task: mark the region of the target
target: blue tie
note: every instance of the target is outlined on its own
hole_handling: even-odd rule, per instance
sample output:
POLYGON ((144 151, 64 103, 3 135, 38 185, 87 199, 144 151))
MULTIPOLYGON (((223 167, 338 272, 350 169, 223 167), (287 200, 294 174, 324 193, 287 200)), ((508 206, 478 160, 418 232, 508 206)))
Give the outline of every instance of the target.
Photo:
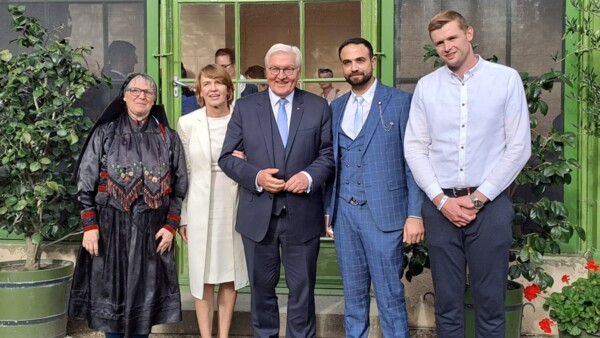
POLYGON ((360 132, 361 129, 363 124, 363 109, 362 104, 364 100, 365 99, 360 96, 356 96, 357 109, 354 118, 354 137, 356 138, 360 132))
POLYGON ((279 107, 277 119, 277 124, 283 145, 284 145, 285 148, 287 143, 288 137, 288 123, 287 114, 285 109, 285 105, 288 101, 285 99, 280 99, 279 103, 279 107))

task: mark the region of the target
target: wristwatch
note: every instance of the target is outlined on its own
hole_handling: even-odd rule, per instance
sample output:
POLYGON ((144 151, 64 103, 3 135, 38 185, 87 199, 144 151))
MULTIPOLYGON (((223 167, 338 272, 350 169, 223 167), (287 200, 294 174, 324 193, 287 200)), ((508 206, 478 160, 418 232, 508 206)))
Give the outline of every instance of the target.
POLYGON ((484 203, 480 200, 473 194, 470 194, 469 196, 474 205, 474 208, 478 210, 482 209, 484 207, 484 203))

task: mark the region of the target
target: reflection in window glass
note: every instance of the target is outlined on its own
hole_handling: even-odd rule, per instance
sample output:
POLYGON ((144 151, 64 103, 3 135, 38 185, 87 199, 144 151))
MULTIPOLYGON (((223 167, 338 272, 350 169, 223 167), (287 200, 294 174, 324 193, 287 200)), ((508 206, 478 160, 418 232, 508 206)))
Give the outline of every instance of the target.
MULTIPOLYGON (((395 43, 396 55, 395 75, 397 85, 407 89, 412 88, 419 78, 433 70, 433 61, 423 62, 424 45, 431 43, 427 29, 428 21, 439 11, 452 9, 462 13, 474 28, 475 36, 476 52, 486 58, 496 55, 499 63, 506 64, 520 71, 525 71, 533 76, 538 75, 553 68, 560 69, 562 65, 556 65, 549 55, 557 53, 562 56, 562 45, 564 1, 554 0, 532 0, 528 1, 506 0, 502 1, 492 0, 453 0, 424 2, 416 0, 395 0, 396 12, 399 14, 395 23, 396 39, 395 43)), ((562 109, 560 89, 545 95, 550 107, 550 112, 544 121, 540 121, 540 128, 549 129, 562 109)))
MULTIPOLYGON (((93 47, 92 54, 86 56, 86 64, 97 76, 102 72, 113 79, 113 87, 111 91, 106 85, 96 88, 92 88, 79 103, 93 120, 97 118, 105 107, 116 95, 122 83, 122 76, 132 72, 139 72, 146 71, 146 1, 90 1, 82 3, 45 1, 37 2, 15 2, 15 4, 25 4, 26 8, 25 15, 37 17, 48 28, 55 34, 69 38, 74 46, 86 45, 93 47), (62 25, 63 29, 59 31, 54 29, 62 25)), ((11 20, 5 6, 0 7, 0 31, 9 33, 11 20)), ((15 50, 14 44, 8 43, 15 38, 15 34, 0 34, 0 48, 8 48, 14 52, 22 52, 15 50)))
MULTIPOLYGON (((317 69, 330 69, 333 73, 333 77, 339 78, 343 78, 343 74, 341 65, 338 55, 338 49, 340 44, 348 38, 359 37, 361 32, 361 9, 359 0, 350 3, 346 2, 342 3, 307 3, 305 6, 306 17, 305 28, 305 50, 304 54, 305 64, 305 78, 317 78, 317 69)), ((305 85, 305 89, 319 95, 322 91, 319 84, 310 83, 305 85)), ((350 87, 345 82, 333 83, 334 87, 344 92, 348 91, 350 87)))
POLYGON ((266 53, 271 46, 276 43, 283 43, 300 47, 299 4, 242 4, 240 7, 240 24, 241 28, 240 35, 241 54, 240 55, 241 71, 252 65, 264 65, 264 58, 266 53))
POLYGON ((187 72, 187 78, 193 79, 198 74, 198 70, 208 64, 214 63, 214 56, 217 49, 222 48, 233 48, 235 43, 234 36, 234 20, 233 22, 234 9, 234 5, 224 5, 186 4, 180 6, 180 35, 181 57, 182 62, 187 72))

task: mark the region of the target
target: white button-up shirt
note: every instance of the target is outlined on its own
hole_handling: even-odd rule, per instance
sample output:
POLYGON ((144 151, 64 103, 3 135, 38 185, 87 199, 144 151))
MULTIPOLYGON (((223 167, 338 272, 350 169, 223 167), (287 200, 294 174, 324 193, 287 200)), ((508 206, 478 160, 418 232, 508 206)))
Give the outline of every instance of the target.
POLYGON ((412 101, 405 139, 405 156, 416 181, 431 200, 442 192, 442 188, 459 188, 479 186, 478 190, 490 200, 494 199, 511 184, 530 157, 531 149, 529 114, 523 84, 518 73, 514 69, 486 61, 478 56, 479 61, 473 68, 466 72, 462 80, 447 67, 442 67, 419 80, 412 101))
MULTIPOLYGON (((354 135, 354 115, 357 110, 357 106, 356 95, 352 90, 350 96, 346 105, 343 117, 342 116, 341 127, 344 132, 353 139, 355 139, 357 135, 354 135)), ((362 103, 363 110, 362 123, 363 126, 369 114, 371 106, 373 102, 374 97, 376 88, 378 83, 376 78, 371 86, 361 97, 364 99, 362 103)))

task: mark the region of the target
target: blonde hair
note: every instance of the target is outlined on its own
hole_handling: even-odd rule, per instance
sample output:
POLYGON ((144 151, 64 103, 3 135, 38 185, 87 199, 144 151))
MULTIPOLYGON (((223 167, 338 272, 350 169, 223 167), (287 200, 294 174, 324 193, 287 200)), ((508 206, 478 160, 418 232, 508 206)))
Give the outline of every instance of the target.
POLYGON ((442 28, 443 26, 452 21, 457 21, 458 25, 461 30, 466 31, 469 26, 467 21, 461 14, 455 11, 449 10, 448 11, 444 11, 437 14, 431 19, 428 25, 428 32, 431 34, 432 31, 442 28))
POLYGON ((234 88, 233 83, 226 69, 222 67, 215 64, 209 64, 200 70, 196 80, 197 84, 196 90, 196 94, 197 100, 201 108, 205 106, 205 102, 201 94, 202 85, 201 82, 201 77, 203 76, 206 78, 213 79, 223 84, 227 87, 227 103, 229 108, 233 102, 234 96, 234 88))

